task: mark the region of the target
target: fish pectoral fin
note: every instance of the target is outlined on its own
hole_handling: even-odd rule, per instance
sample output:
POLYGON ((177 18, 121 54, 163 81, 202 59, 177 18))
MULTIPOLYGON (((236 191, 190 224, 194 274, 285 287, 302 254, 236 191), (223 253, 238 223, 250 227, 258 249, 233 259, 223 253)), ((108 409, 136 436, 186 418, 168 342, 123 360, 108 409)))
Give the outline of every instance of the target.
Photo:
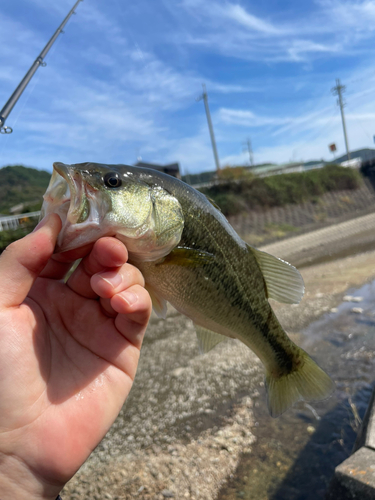
POLYGON ((302 299, 304 292, 304 284, 303 279, 299 271, 293 266, 287 262, 273 256, 265 252, 256 249, 248 245, 248 249, 254 254, 263 274, 266 285, 268 297, 283 303, 292 304, 298 304, 302 299))
POLYGON ((147 283, 146 282, 145 287, 145 288, 149 294, 152 302, 153 309, 156 315, 160 318, 164 319, 166 318, 167 310, 167 301, 161 297, 160 296, 155 290, 152 286, 147 283))
POLYGON ((200 267, 213 261, 214 255, 208 252, 202 250, 186 247, 176 247, 159 263, 155 265, 175 265, 185 267, 200 267))
POLYGON ((193 325, 195 326, 198 342, 199 349, 202 354, 206 353, 218 344, 228 338, 224 336, 197 325, 193 325))

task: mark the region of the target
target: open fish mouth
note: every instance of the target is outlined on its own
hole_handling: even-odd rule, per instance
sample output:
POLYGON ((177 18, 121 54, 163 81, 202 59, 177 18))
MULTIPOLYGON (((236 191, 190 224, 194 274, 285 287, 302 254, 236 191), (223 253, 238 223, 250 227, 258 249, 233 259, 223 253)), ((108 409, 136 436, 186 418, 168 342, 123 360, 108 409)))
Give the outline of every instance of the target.
POLYGON ((69 209, 70 209, 71 193, 70 185, 66 179, 54 168, 47 190, 43 197, 43 203, 41 211, 41 219, 52 213, 57 213, 62 220, 63 224, 66 221, 69 209))
POLYGON ((84 244, 89 243, 89 241, 83 241, 86 237, 88 228, 92 230, 99 229, 100 222, 103 218, 103 203, 99 201, 97 194, 97 190, 85 181, 81 172, 76 171, 75 169, 62 163, 57 162, 52 166, 54 167, 49 186, 44 196, 44 200, 41 212, 41 218, 53 213, 58 214, 62 222, 62 229, 58 237, 55 252, 59 252, 66 251, 84 244))

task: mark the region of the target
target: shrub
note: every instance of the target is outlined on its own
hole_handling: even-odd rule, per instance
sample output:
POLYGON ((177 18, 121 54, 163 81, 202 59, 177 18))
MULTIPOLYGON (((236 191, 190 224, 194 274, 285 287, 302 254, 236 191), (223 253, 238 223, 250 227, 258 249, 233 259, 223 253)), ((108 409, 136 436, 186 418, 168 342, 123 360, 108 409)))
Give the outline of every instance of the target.
POLYGON ((230 216, 231 215, 235 215, 242 212, 247 210, 247 206, 245 202, 232 193, 226 193, 228 194, 223 193, 216 196, 214 201, 220 208, 224 215, 230 216))
POLYGON ((30 219, 27 223, 15 230, 8 230, 0 232, 0 253, 2 253, 9 244, 25 236, 32 231, 39 221, 36 219, 30 219))
POLYGON ((329 165, 321 169, 311 170, 306 172, 275 175, 263 178, 255 178, 250 174, 238 179, 231 179, 224 183, 217 184, 202 190, 206 195, 214 200, 221 208, 225 215, 233 215, 246 209, 263 208, 301 203, 315 199, 328 191, 351 190, 359 187, 361 182, 361 175, 355 170, 334 165, 329 165))

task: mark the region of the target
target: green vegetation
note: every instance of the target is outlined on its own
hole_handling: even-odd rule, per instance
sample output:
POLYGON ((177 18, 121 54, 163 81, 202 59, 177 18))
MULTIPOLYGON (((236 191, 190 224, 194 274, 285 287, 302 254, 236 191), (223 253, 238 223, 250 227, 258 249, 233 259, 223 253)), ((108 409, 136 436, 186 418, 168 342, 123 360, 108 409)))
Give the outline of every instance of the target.
POLYGON ((216 175, 216 171, 208 171, 197 174, 190 174, 182 175, 181 179, 185 182, 189 184, 199 184, 203 183, 210 182, 215 179, 216 175))
POLYGON ((276 236, 281 237, 290 232, 295 232, 299 230, 298 228, 289 224, 285 223, 278 224, 274 223, 269 223, 264 225, 264 231, 273 236, 276 236))
POLYGON ((259 234, 251 232, 244 236, 244 240, 248 243, 253 246, 258 246, 267 242, 271 240, 284 238, 288 234, 294 233, 294 234, 299 232, 300 228, 294 226, 286 223, 282 223, 278 224, 274 223, 269 223, 264 226, 262 234, 259 234))
MULTIPOLYGON (((40 210, 43 199, 43 195, 49 183, 51 174, 47 172, 18 165, 13 166, 7 166, 0 169, 0 213, 9 215, 11 207, 20 204, 24 204, 22 211, 24 213, 36 211, 40 210)), ((7 245, 29 233, 34 228, 38 221, 36 218, 21 220, 21 226, 16 230, 0 231, 0 253, 4 250, 7 245)))
POLYGON ((8 230, 0 232, 0 253, 11 243, 25 236, 32 231, 38 222, 38 219, 34 218, 24 222, 22 226, 15 230, 8 230))
POLYGON ((283 174, 260 178, 248 174, 240 179, 233 178, 224 183, 217 184, 209 188, 200 189, 201 191, 218 204, 225 215, 233 215, 253 209, 265 208, 314 201, 323 194, 330 191, 351 190, 359 187, 361 183, 361 175, 355 170, 334 165, 328 165, 323 168, 300 173, 283 174))
POLYGON ((42 202, 42 197, 48 185, 51 174, 45 171, 41 171, 36 169, 16 165, 14 166, 7 166, 0 169, 0 213, 4 214, 8 214, 11 207, 21 203, 25 204, 23 212, 40 210, 42 202))
POLYGON ((217 179, 222 180, 232 181, 239 180, 245 178, 249 180, 254 178, 254 174, 247 168, 242 166, 235 166, 231 167, 227 166, 220 170, 217 174, 217 179))

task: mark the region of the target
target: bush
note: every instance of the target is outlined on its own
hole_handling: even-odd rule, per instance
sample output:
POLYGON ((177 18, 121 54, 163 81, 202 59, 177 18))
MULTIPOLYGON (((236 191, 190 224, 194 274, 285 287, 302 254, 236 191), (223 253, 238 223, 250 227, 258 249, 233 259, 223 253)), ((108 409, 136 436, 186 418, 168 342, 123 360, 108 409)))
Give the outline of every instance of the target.
POLYGON ((247 206, 245 202, 232 193, 225 194, 221 194, 217 195, 214 201, 220 208, 220 209, 226 216, 235 215, 247 210, 247 206))
POLYGON ((315 200, 324 193, 330 191, 351 190, 359 187, 361 182, 361 175, 355 170, 334 165, 329 165, 321 169, 311 170, 306 172, 275 175, 263 178, 255 178, 251 175, 247 175, 239 179, 231 179, 227 182, 218 184, 201 190, 218 204, 225 215, 235 215, 245 210, 302 203, 308 201, 315 200))
POLYGON ((30 221, 22 226, 15 230, 8 230, 0 232, 0 253, 2 253, 8 245, 17 240, 25 236, 31 232, 38 223, 38 219, 30 219, 30 221))
POLYGON ((227 166, 218 171, 217 176, 219 180, 227 180, 229 181, 242 179, 246 177, 247 179, 254 178, 254 177, 255 176, 244 167, 238 166, 233 167, 227 166))

